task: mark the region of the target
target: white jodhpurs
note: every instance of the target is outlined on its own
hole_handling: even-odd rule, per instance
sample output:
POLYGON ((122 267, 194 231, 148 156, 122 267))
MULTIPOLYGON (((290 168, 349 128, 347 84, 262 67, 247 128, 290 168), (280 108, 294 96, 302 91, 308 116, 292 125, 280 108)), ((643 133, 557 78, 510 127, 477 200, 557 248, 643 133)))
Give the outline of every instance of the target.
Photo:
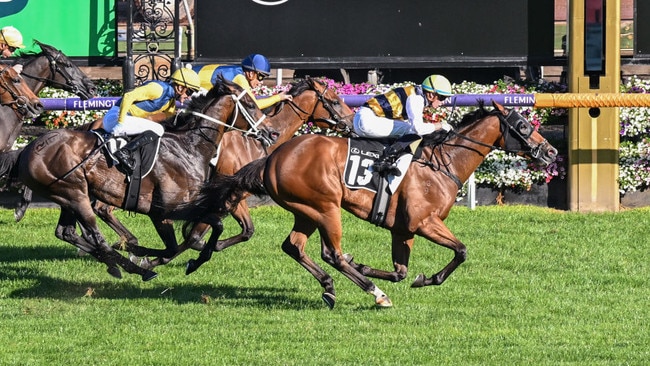
POLYGON ((110 126, 106 126, 104 122, 104 126, 107 131, 112 132, 116 136, 122 136, 126 135, 128 136, 140 134, 148 130, 156 133, 160 138, 164 133, 164 127, 160 124, 156 122, 143 118, 132 116, 126 116, 122 123, 116 123, 110 131, 110 126))
POLYGON ((361 107, 355 115, 353 122, 354 129, 357 134, 362 137, 373 138, 398 137, 410 133, 412 126, 408 121, 391 119, 377 116, 369 107, 361 107))

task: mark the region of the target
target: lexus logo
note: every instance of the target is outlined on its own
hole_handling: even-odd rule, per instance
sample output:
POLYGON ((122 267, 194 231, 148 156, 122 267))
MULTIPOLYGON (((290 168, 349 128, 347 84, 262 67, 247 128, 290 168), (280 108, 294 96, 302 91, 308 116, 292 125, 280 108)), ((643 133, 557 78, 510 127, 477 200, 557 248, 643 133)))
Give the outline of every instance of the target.
POLYGON ((277 0, 273 1, 257 0, 251 0, 255 3, 266 6, 271 6, 280 5, 287 2, 289 0, 277 0))

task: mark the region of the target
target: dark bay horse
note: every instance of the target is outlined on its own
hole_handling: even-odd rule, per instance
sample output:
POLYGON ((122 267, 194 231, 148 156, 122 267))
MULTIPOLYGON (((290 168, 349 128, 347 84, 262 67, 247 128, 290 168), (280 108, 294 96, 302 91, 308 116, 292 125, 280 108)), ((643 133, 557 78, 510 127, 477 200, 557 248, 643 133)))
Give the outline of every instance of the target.
MULTIPOLYGON (((40 42, 34 41, 40 48, 42 52, 22 55, 14 63, 23 66, 21 75, 31 90, 37 95, 46 86, 67 91, 75 94, 83 100, 91 99, 96 93, 96 87, 90 78, 63 53, 54 47, 40 42)), ((23 119, 15 115, 2 119, 0 130, 0 151, 6 151, 10 149, 18 136, 23 125, 23 119)), ((16 222, 21 220, 32 197, 32 191, 26 187, 23 191, 23 199, 16 209, 14 215, 16 222)))
MULTIPOLYGON (((57 237, 92 255, 108 266, 108 273, 120 279, 121 274, 118 266, 130 273, 140 274, 145 281, 155 277, 156 273, 138 266, 109 246, 99 230, 91 203, 92 199, 98 199, 107 204, 120 207, 125 203, 127 186, 124 174, 113 167, 112 159, 107 159, 101 148, 99 138, 92 132, 68 129, 60 129, 47 132, 29 144, 23 149, 0 154, 0 176, 8 173, 19 179, 36 193, 61 206, 61 212, 55 233, 57 237), (83 235, 78 235, 75 230, 78 221, 83 235)), ((191 202, 208 176, 208 165, 225 130, 231 128, 246 129, 250 123, 257 125, 264 117, 252 99, 235 84, 223 82, 217 85, 205 96, 193 100, 186 112, 166 121, 168 128, 160 141, 158 160, 149 173, 142 180, 136 212, 149 215, 165 245, 170 246, 170 251, 175 252, 177 244, 174 231, 164 224, 165 219, 180 219, 175 208, 181 203, 191 202)), ((221 230, 214 230, 218 235, 221 230)))
MULTIPOLYGON (((244 167, 232 177, 223 177, 205 188, 201 198, 194 201, 195 208, 214 206, 236 204, 238 196, 247 191, 257 194, 267 192, 276 203, 294 214, 294 224, 291 232, 282 244, 283 251, 299 263, 316 278, 324 289, 322 298, 331 309, 335 303, 335 292, 332 277, 307 255, 304 249, 308 239, 317 229, 321 235, 321 257, 366 292, 373 295, 377 306, 385 307, 392 306, 390 299, 367 277, 372 277, 396 282, 405 279, 415 234, 452 250, 455 257, 443 269, 429 277, 419 274, 411 287, 439 285, 466 259, 466 247, 443 223, 455 202, 457 192, 490 151, 499 149, 533 158, 547 165, 556 159, 557 151, 519 114, 494 103, 495 109, 489 110, 482 107, 464 117, 455 130, 451 131, 443 142, 434 140, 435 134, 425 136, 421 143, 421 154, 416 156, 390 200, 383 227, 391 231, 393 271, 378 270, 355 262, 351 256, 344 255, 341 248, 343 230, 341 222, 341 207, 364 220, 369 220, 372 212, 374 193, 363 189, 355 190, 348 188, 343 180, 348 151, 348 139, 309 135, 301 136, 284 143, 267 158, 258 160, 244 167)), ((198 259, 189 261, 186 272, 190 273, 210 258, 216 239, 211 238, 205 246, 198 259)))
MULTIPOLYGON (((221 141, 216 168, 217 173, 232 175, 247 163, 265 156, 281 144, 293 137, 300 127, 308 121, 312 121, 321 128, 329 128, 347 136, 351 133, 353 112, 338 95, 336 91, 317 79, 306 78, 291 84, 288 94, 292 96, 294 100, 280 103, 268 113, 268 123, 279 135, 273 145, 267 147, 258 140, 236 131, 226 133, 221 141)), ((138 247, 138 240, 112 213, 114 207, 105 205, 100 202, 94 206, 98 216, 110 226, 122 238, 119 246, 138 255, 162 255, 161 251, 138 247)), ((232 214, 242 229, 241 233, 218 243, 217 250, 222 250, 228 247, 247 240, 254 234, 254 228, 246 200, 241 200, 232 214)), ((197 224, 192 233, 180 246, 175 256, 200 241, 210 228, 208 224, 197 224)), ((160 257, 153 260, 142 258, 138 259, 140 265, 149 268, 168 263, 173 257, 160 257)))

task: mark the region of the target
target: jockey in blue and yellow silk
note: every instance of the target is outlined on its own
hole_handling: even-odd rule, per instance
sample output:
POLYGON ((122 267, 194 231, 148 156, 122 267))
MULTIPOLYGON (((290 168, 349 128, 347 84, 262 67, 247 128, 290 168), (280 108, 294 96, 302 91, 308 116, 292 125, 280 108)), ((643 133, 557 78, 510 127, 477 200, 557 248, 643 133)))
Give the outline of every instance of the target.
MULTIPOLYGON (((192 94, 199 90, 200 86, 199 76, 192 70, 187 68, 182 68, 175 71, 172 75, 169 83, 157 80, 152 80, 124 94, 105 115, 103 121, 103 126, 106 131, 116 136, 126 136, 137 135, 150 130, 160 137, 164 132, 164 126, 150 119, 154 116, 172 117, 176 112, 176 102, 183 104, 192 94)), ((130 156, 130 152, 137 148, 137 144, 131 144, 113 154, 126 169, 132 171, 134 163, 130 156)))
POLYGON ((256 101, 258 108, 263 109, 270 107, 283 100, 292 100, 292 97, 283 92, 266 98, 257 99, 253 94, 252 90, 260 85, 264 79, 270 75, 270 64, 267 58, 260 54, 251 54, 241 61, 241 65, 221 65, 217 64, 201 65, 194 66, 193 70, 198 74, 201 81, 201 88, 209 90, 214 85, 220 76, 227 80, 235 83, 241 87, 256 101))

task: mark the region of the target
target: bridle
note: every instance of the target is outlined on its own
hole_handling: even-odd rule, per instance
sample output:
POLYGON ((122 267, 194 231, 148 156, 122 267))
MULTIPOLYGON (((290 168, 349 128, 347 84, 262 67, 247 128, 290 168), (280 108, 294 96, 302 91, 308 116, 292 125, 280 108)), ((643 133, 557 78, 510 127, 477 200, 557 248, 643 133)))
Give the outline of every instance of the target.
POLYGON ((529 142, 529 138, 535 130, 533 126, 520 114, 514 110, 510 110, 505 117, 501 112, 495 114, 499 118, 501 135, 504 140, 503 147, 487 144, 476 140, 452 130, 449 133, 481 146, 487 147, 491 150, 499 150, 513 154, 528 153, 536 160, 541 154, 542 148, 550 143, 545 139, 539 144, 533 145, 529 142), (521 149, 522 144, 529 149, 521 149))
MULTIPOLYGON (((353 133, 350 127, 344 120, 350 116, 341 116, 334 108, 331 101, 324 97, 328 89, 325 89, 322 93, 317 89, 313 81, 309 80, 310 85, 312 90, 316 93, 318 101, 322 104, 324 109, 330 114, 331 119, 325 118, 316 119, 319 121, 323 121, 332 126, 335 131, 347 136, 353 133)), ((288 103, 296 113, 301 112, 306 117, 300 118, 306 121, 309 116, 313 116, 315 111, 318 106, 318 103, 314 104, 314 107, 311 113, 304 110, 294 102, 290 101, 288 103)))
MULTIPOLYGON (((6 79, 8 77, 4 74, 12 67, 10 66, 5 66, 0 72, 0 88, 5 91, 0 91, 0 94, 9 93, 13 101, 8 102, 4 102, 0 103, 0 105, 5 106, 10 106, 17 113, 24 115, 24 111, 26 106, 29 102, 28 98, 23 95, 19 95, 6 79)), ((12 78, 12 83, 16 80, 12 78)))
MULTIPOLYGON (((49 78, 42 77, 21 72, 22 76, 43 82, 48 86, 63 89, 78 95, 79 88, 75 82, 74 84, 74 79, 67 70, 68 69, 59 67, 59 59, 64 55, 59 51, 57 50, 55 55, 52 55, 43 48, 42 53, 48 60, 50 72, 49 78), (61 75, 65 81, 65 83, 58 82, 56 79, 57 74, 61 75)), ((38 57, 33 57, 23 65, 28 65, 35 61, 38 57)))
MULTIPOLYGON (((490 151, 497 150, 515 154, 528 153, 533 159, 539 159, 544 151, 550 151, 555 149, 544 148, 551 145, 545 138, 541 143, 534 145, 528 140, 535 130, 533 126, 522 115, 511 109, 505 116, 500 111, 495 115, 499 118, 501 138, 504 140, 503 147, 484 143, 473 139, 463 134, 457 132, 453 130, 449 131, 444 141, 433 148, 438 147, 441 149, 444 145, 448 145, 449 136, 456 136, 477 145, 489 148, 490 151), (529 149, 522 149, 521 146, 525 146, 529 149)), ((441 150, 439 159, 435 154, 431 154, 431 161, 418 159, 419 162, 443 173, 453 180, 460 190, 463 185, 459 178, 449 170, 449 163, 444 162, 443 154, 441 150), (433 158, 439 161, 434 165, 433 158), (441 169, 444 165, 445 170, 441 169)))
POLYGON ((248 91, 244 90, 239 94, 230 94, 235 104, 235 109, 232 115, 230 122, 225 122, 209 116, 201 112, 193 111, 188 112, 193 115, 221 126, 225 126, 228 131, 232 130, 241 132, 245 135, 254 137, 267 146, 270 146, 273 142, 270 137, 263 133, 261 131, 258 127, 265 119, 266 115, 262 113, 262 117, 256 120, 251 115, 241 101, 246 95, 248 91), (234 126, 239 116, 240 113, 247 122, 248 122, 249 128, 248 130, 241 129, 234 126))

